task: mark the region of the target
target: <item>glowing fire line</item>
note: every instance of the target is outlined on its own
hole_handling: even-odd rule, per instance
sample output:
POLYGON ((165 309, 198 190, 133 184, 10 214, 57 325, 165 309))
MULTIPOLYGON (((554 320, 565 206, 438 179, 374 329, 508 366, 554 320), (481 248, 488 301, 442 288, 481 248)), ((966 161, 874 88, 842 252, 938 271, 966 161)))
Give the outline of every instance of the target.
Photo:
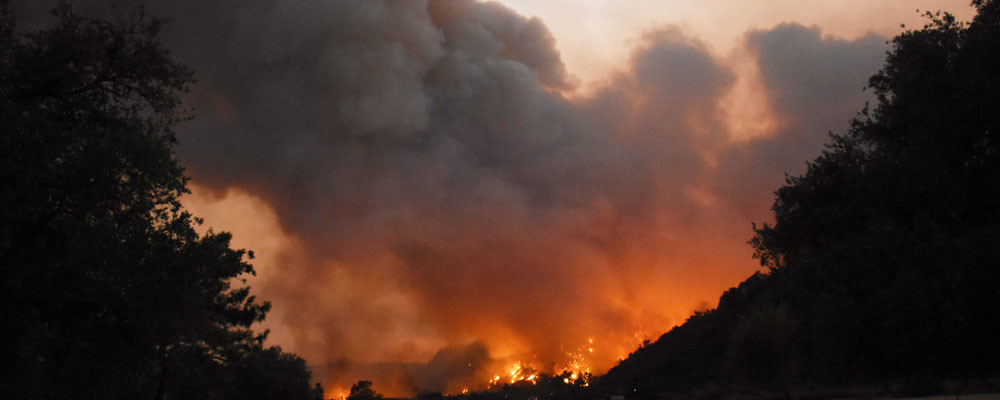
MULTIPOLYGON (((565 353, 570 360, 561 368, 556 368, 553 372, 553 377, 562 377, 563 384, 577 384, 584 387, 589 386, 591 375, 590 367, 586 361, 585 355, 595 353, 594 338, 589 338, 587 347, 581 347, 574 351, 565 353)), ((506 374, 493 376, 488 382, 489 387, 495 387, 505 384, 513 385, 520 382, 527 382, 533 385, 537 384, 542 377, 535 369, 523 362, 517 362, 509 367, 506 374)))

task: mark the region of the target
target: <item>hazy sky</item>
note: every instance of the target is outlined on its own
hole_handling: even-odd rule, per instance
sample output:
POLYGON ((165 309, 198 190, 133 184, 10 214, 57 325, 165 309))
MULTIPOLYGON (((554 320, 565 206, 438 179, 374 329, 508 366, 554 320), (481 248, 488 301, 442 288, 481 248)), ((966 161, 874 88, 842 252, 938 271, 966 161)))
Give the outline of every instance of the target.
POLYGON ((970 18, 974 13, 967 0, 889 0, 867 1, 845 0, 818 1, 786 0, 549 0, 501 0, 522 15, 541 18, 556 38, 557 46, 570 71, 586 82, 599 79, 620 65, 630 50, 629 43, 643 32, 666 25, 678 25, 690 34, 707 42, 717 53, 726 54, 738 48, 745 32, 755 29, 766 29, 783 22, 794 22, 808 26, 819 25, 825 34, 850 40, 871 33, 892 37, 901 30, 900 24, 919 28, 925 21, 915 10, 947 10, 964 20, 970 18))
MULTIPOLYGON (((163 40, 177 58, 193 68, 199 81, 185 98, 196 117, 179 128, 179 157, 192 177, 193 194, 183 202, 211 228, 233 231, 235 245, 256 250, 258 277, 250 282, 257 294, 275 304, 264 326, 272 331, 269 341, 304 357, 332 395, 342 395, 354 380, 372 379, 378 391, 401 396, 417 390, 457 391, 464 387, 482 388, 490 377, 521 361, 549 373, 575 363, 600 374, 646 339, 654 340, 696 310, 715 306, 720 293, 758 270, 749 245, 752 222, 767 222, 772 195, 787 174, 798 174, 821 150, 829 131, 842 132, 871 95, 861 90, 879 67, 900 24, 922 24, 914 9, 951 9, 964 18, 972 13, 964 1, 652 1, 508 0, 504 5, 469 1, 275 0, 257 2, 180 0, 148 3, 149 12, 171 18, 163 40)), ((106 12, 107 1, 80 0, 81 8, 106 12)), ((44 2, 20 3, 29 23, 44 2)))

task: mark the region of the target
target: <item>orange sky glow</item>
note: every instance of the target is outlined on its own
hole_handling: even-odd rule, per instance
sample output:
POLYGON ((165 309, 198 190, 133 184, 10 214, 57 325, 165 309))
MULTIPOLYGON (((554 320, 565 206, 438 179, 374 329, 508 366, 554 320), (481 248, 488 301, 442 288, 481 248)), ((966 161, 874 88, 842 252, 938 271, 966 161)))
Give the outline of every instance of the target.
MULTIPOLYGON (((331 398, 345 396, 352 382, 369 378, 377 391, 392 396, 411 395, 415 384, 406 364, 433 363, 435 355, 468 354, 482 346, 489 355, 472 371, 422 379, 443 382, 447 393, 484 389, 490 379, 520 362, 550 374, 572 366, 600 375, 646 340, 654 340, 697 310, 713 308, 722 292, 760 269, 747 242, 752 236, 751 222, 768 222, 771 193, 783 183, 784 173, 800 174, 808 159, 817 155, 826 131, 842 131, 864 104, 863 81, 845 82, 850 98, 825 104, 812 120, 798 113, 812 105, 780 90, 780 77, 796 73, 759 63, 778 24, 793 22, 804 26, 786 31, 806 37, 812 28, 823 33, 815 42, 845 51, 875 41, 869 34, 890 37, 901 31, 900 24, 922 25, 915 9, 949 9, 965 20, 973 13, 965 0, 850 1, 505 0, 501 3, 525 17, 538 17, 551 32, 569 79, 543 85, 590 119, 624 155, 596 161, 593 175, 621 188, 606 194, 584 182, 546 197, 507 193, 502 185, 483 184, 467 189, 474 194, 453 204, 455 194, 433 192, 440 177, 429 172, 428 184, 400 174, 412 159, 379 171, 379 181, 364 189, 370 203, 307 204, 322 212, 313 222, 338 215, 387 209, 392 212, 370 213, 378 221, 317 228, 281 217, 297 211, 278 195, 249 183, 221 183, 201 178, 196 168, 185 206, 215 230, 232 231, 234 246, 255 250, 257 276, 249 281, 259 297, 275 303, 262 327, 271 331, 268 342, 305 357, 331 398), (694 54, 720 71, 688 94, 684 81, 663 86, 679 94, 666 96, 643 81, 644 65, 661 46, 668 55, 694 54), (771 138, 802 144, 802 156, 785 154, 782 145, 752 147, 771 138), (665 126, 685 132, 681 137, 646 134, 665 126), (404 207, 392 206, 397 187, 405 187, 404 207), (624 174, 605 177, 601 163, 614 166, 624 174), (815 137, 800 138, 789 132, 814 131, 815 137), (547 202, 571 204, 550 212, 547 202), (444 209, 442 205, 457 204, 461 210, 444 209)), ((210 80, 192 92, 193 99, 216 105, 208 109, 221 124, 241 118, 240 103, 214 91, 210 80)), ((360 140, 358 154, 375 155, 379 138, 360 140)), ((432 10, 437 24, 450 23, 452 10, 432 10)), ((560 155, 545 155, 545 165, 559 171, 560 155)), ((450 167, 444 163, 427 162, 434 173, 450 167)), ((504 183, 517 177, 483 175, 504 183)), ((573 180, 570 173, 550 179, 573 180)), ((707 77, 700 66, 693 77, 707 77)), ((329 181, 346 178, 331 174, 329 181)))
POLYGON ((832 1, 771 0, 751 1, 708 0, 704 1, 674 0, 632 0, 622 1, 600 0, 501 0, 500 2, 525 15, 541 18, 557 39, 557 45, 570 71, 584 82, 595 82, 619 66, 628 53, 631 41, 644 31, 667 25, 677 25, 694 36, 709 43, 717 53, 727 54, 737 49, 744 33, 753 29, 766 29, 785 22, 796 22, 804 25, 821 27, 825 34, 848 40, 872 33, 890 37, 901 31, 901 23, 915 28, 926 22, 915 10, 944 10, 954 13, 960 20, 968 20, 974 13, 966 0, 889 0, 862 2, 846 0, 832 1))

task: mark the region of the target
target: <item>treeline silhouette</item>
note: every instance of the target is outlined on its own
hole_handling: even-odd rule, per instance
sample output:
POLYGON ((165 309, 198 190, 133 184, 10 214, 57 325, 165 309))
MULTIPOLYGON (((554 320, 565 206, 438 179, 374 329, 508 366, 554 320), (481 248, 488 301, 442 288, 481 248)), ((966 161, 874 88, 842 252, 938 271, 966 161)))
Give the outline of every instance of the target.
POLYGON ((671 392, 719 392, 743 390, 779 393, 854 386, 874 387, 902 394, 921 394, 942 391, 942 385, 980 384, 996 388, 1000 377, 1000 152, 1000 1, 973 1, 978 13, 971 23, 960 23, 947 13, 926 14, 931 21, 920 30, 909 30, 895 38, 884 68, 869 80, 878 104, 860 113, 845 134, 833 135, 827 151, 809 164, 805 175, 787 178, 787 184, 776 192, 775 223, 758 227, 751 243, 764 269, 724 294, 715 309, 699 313, 620 363, 600 380, 605 391, 633 391, 643 398, 671 392))
POLYGON ((0 288, 0 399, 322 399, 322 388, 310 385, 310 375, 302 358, 262 345, 266 334, 252 331, 251 324, 263 320, 270 304, 258 302, 241 279, 254 273, 249 252, 231 249, 228 233, 197 234, 194 225, 201 222, 183 210, 177 198, 187 191, 183 169, 174 158, 174 125, 187 117, 178 98, 192 81, 192 72, 173 60, 155 38, 162 22, 144 15, 122 15, 112 21, 80 18, 63 2, 53 10, 55 23, 44 31, 19 31, 5 0, 0 5, 0 288))

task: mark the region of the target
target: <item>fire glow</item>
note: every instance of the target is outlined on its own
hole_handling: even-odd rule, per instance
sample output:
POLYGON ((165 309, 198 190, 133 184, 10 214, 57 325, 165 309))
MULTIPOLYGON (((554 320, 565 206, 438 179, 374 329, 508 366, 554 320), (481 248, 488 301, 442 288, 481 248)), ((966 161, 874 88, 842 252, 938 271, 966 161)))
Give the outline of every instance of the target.
POLYGON ((488 388, 496 388, 505 385, 515 385, 521 383, 537 385, 541 379, 550 378, 557 380, 561 380, 563 384, 574 385, 585 387, 589 386, 592 376, 591 369, 585 356, 594 353, 594 339, 589 337, 587 345, 566 353, 568 361, 560 367, 554 368, 551 375, 547 377, 525 362, 518 362, 511 365, 504 374, 494 375, 488 382, 488 388))
MULTIPOLYGON (((634 39, 615 69, 584 93, 577 92, 543 20, 524 17, 491 1, 373 2, 306 2, 281 14, 255 2, 240 3, 236 15, 259 16, 275 30, 260 30, 254 18, 218 18, 235 36, 213 34, 206 24, 188 24, 175 29, 203 39, 181 56, 212 55, 212 64, 193 65, 202 82, 189 99, 196 109, 214 110, 187 123, 181 139, 196 184, 185 206, 217 228, 233 232, 235 245, 257 250, 255 292, 276 305, 262 327, 273 332, 268 341, 306 358, 318 378, 335 393, 346 392, 353 382, 370 379, 382 394, 401 397, 425 390, 448 392, 514 384, 540 384, 546 379, 581 385, 698 310, 707 309, 723 290, 757 270, 749 249, 750 221, 762 221, 785 172, 796 174, 807 157, 821 150, 826 134, 865 104, 863 95, 847 98, 841 88, 862 86, 884 52, 884 39, 846 40, 825 37, 819 27, 785 25, 740 33, 741 58, 719 53, 682 28, 659 27, 634 39), (784 43, 808 43, 812 57, 789 57, 784 43), (839 63, 844 52, 875 63, 839 63), (267 116, 268 124, 240 122, 257 115, 267 116), (761 125, 733 124, 731 120, 771 121, 761 125), (362 24, 350 19, 360 15, 373 18, 362 24), (823 68, 800 65, 815 58, 823 68), (249 49, 237 57, 224 49, 249 49), (463 347, 478 342, 477 353, 463 347), (813 71, 838 71, 817 77, 813 71)), ((193 9, 210 16, 233 15, 233 7, 221 3, 180 0, 159 5, 167 17, 193 9)))

